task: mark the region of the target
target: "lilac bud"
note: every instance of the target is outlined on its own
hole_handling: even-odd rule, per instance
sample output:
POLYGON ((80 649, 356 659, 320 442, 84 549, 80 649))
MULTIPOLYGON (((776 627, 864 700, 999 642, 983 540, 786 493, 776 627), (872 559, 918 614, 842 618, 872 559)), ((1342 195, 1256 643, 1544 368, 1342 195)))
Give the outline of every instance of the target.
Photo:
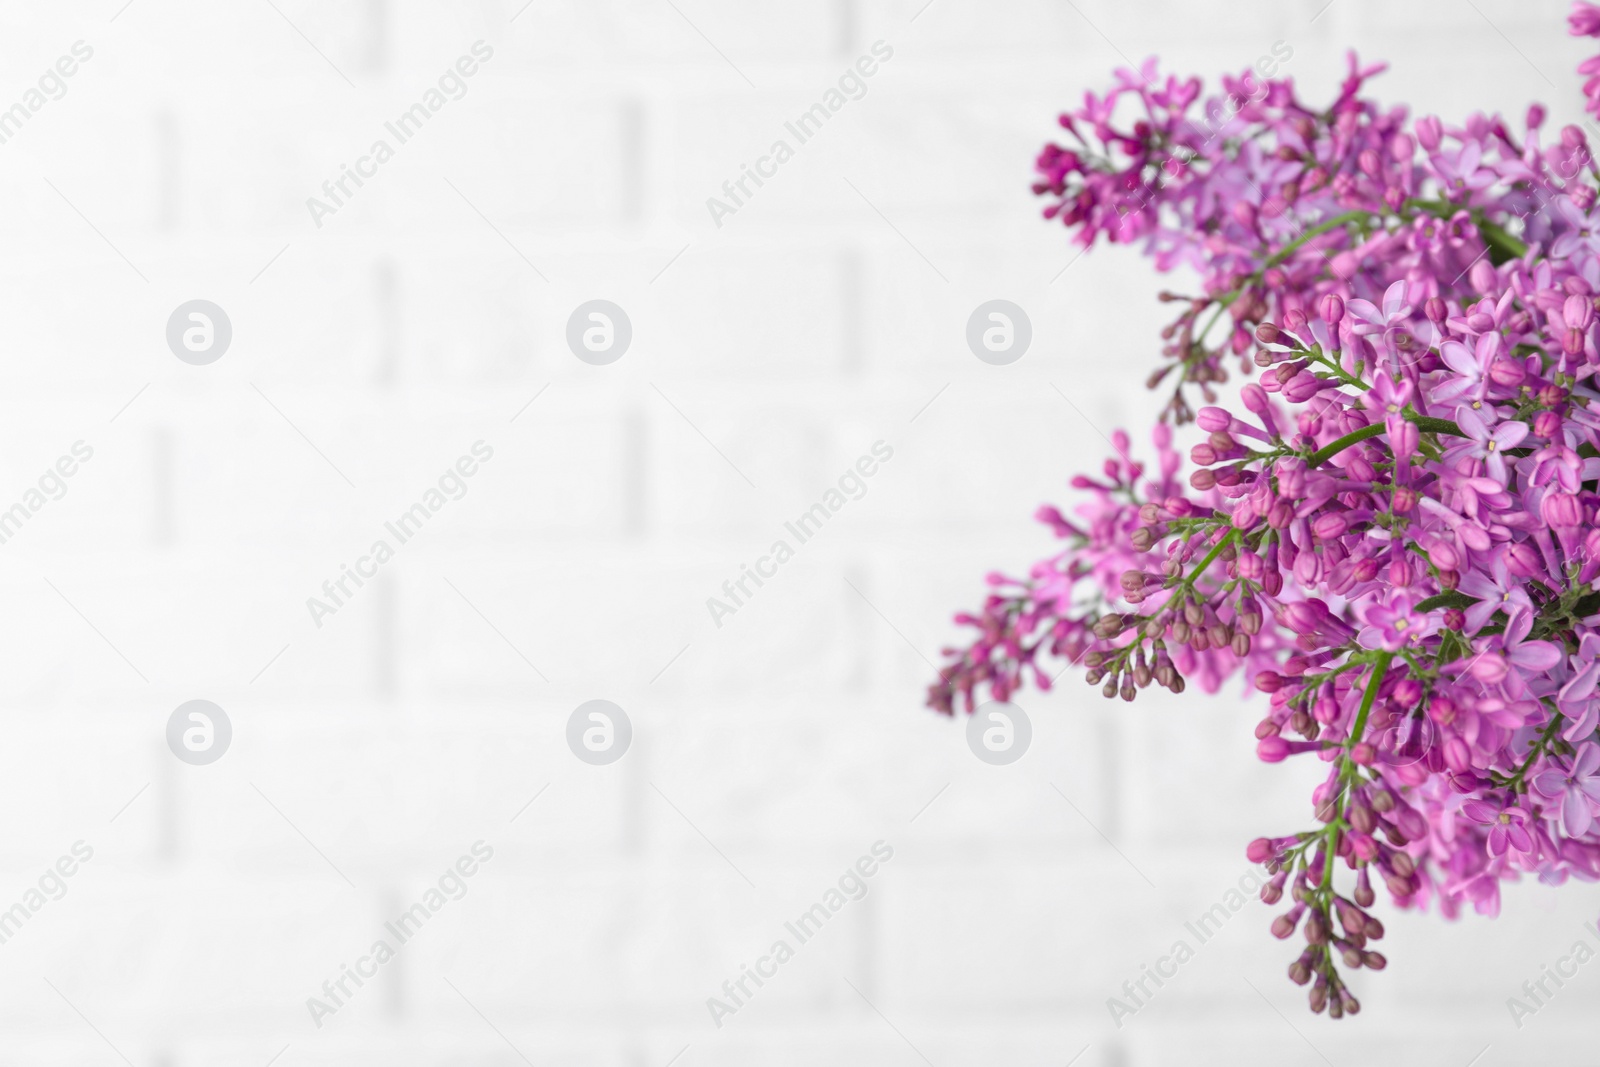
POLYGON ((1319 974, 1317 980, 1308 996, 1308 1002, 1313 1013, 1320 1014, 1328 1005, 1328 991, 1326 987, 1326 980, 1319 974))
POLYGON ((1343 515, 1337 514, 1322 514, 1312 524, 1313 531, 1318 538, 1325 541, 1335 539, 1342 535, 1347 528, 1347 523, 1343 515))
MULTIPOLYGON (((1533 432, 1536 436, 1547 439, 1554 439, 1561 430, 1563 421, 1560 415, 1553 411, 1546 410, 1540 412, 1534 417, 1532 425, 1533 432)), ((1525 547, 1521 545, 1517 547, 1525 547)))
POLYGON ((1556 528, 1574 529, 1583 523, 1583 508, 1578 498, 1573 494, 1557 491, 1546 494, 1540 505, 1541 514, 1547 524, 1556 528))
POLYGON ((1436 152, 1440 145, 1442 136, 1442 125, 1438 117, 1430 115, 1417 120, 1415 124, 1416 135, 1424 150, 1429 153, 1436 152))
POLYGON ((1440 325, 1446 320, 1448 313, 1447 306, 1443 300, 1436 296, 1428 298, 1424 306, 1425 314, 1429 321, 1436 326, 1440 325))
POLYGON ((1391 894, 1398 898, 1407 898, 1415 893, 1417 887, 1414 879, 1403 877, 1385 876, 1385 883, 1391 894))
MULTIPOLYGON (((1498 290, 1498 277, 1494 268, 1486 259, 1479 259, 1472 268, 1469 277, 1474 288, 1479 292, 1485 294, 1492 294, 1498 290)), ((1485 323, 1485 328, 1492 324, 1492 318, 1489 323, 1485 323)))
POLYGON ((1563 304, 1562 313, 1563 320, 1568 327, 1580 330, 1587 330, 1594 320, 1594 307, 1591 299, 1582 295, 1572 294, 1567 297, 1563 304))
MULTIPOLYGON (((1411 805, 1406 805, 1396 809, 1392 820, 1397 828, 1405 836, 1406 840, 1417 841, 1427 836, 1427 817, 1411 805)), ((1383 937, 1381 933, 1375 936, 1383 937)))
POLYGON ((1352 829, 1347 835, 1352 851, 1358 859, 1365 861, 1375 859, 1378 854, 1379 846, 1375 840, 1367 833, 1352 829))
POLYGON ((1298 601, 1290 604, 1284 609, 1282 622, 1299 635, 1314 632, 1322 621, 1320 616, 1307 601, 1298 601))
POLYGON ((1319 312, 1322 319, 1332 325, 1338 324, 1344 316, 1344 301, 1336 294, 1330 293, 1322 298, 1319 304, 1319 312))
POLYGON ((1375 903, 1376 897, 1371 887, 1369 867, 1362 867, 1358 874, 1356 889, 1354 895, 1357 904, 1363 907, 1370 907, 1375 903))
MULTIPOLYGON (((1129 618, 1117 613, 1107 613, 1094 622, 1092 629, 1096 636, 1103 640, 1110 640, 1120 635, 1128 627, 1129 618)), ((1124 573, 1121 580, 1126 589, 1129 585, 1130 579, 1136 582, 1135 588, 1143 586, 1146 576, 1141 572, 1131 570, 1124 573)))
POLYGON ((1459 557, 1454 547, 1449 543, 1441 539, 1427 547, 1428 559, 1437 567, 1443 569, 1453 569, 1459 562, 1459 557))
POLYGON ((1521 362, 1517 360, 1508 358, 1497 358, 1491 366, 1489 376, 1492 381, 1505 388, 1514 388, 1520 385, 1526 378, 1526 371, 1521 362))
POLYGON ((1277 736, 1262 739, 1258 742, 1257 751, 1258 758, 1263 762, 1270 763, 1280 763, 1290 754, 1289 742, 1277 736))

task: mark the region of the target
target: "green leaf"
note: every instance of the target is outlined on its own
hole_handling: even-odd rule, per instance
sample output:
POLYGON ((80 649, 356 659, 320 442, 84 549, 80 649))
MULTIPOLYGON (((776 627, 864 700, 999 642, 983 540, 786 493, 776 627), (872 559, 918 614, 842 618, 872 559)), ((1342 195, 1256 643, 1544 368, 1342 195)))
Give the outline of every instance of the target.
POLYGON ((1478 603, 1479 599, 1455 590, 1446 590, 1417 604, 1414 610, 1421 613, 1425 613, 1436 610, 1453 608, 1464 609, 1478 603))

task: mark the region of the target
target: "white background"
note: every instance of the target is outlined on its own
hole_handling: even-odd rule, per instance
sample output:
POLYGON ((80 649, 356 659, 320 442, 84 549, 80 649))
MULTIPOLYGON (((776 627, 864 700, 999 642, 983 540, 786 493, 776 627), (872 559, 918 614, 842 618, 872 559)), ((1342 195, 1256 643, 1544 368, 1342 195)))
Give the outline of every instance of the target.
POLYGON ((1512 887, 1498 921, 1399 915, 1384 906, 1390 969, 1354 979, 1366 1010, 1338 1024, 1308 1014, 1262 905, 1251 901, 1137 1016, 1114 1027, 1105 1004, 1245 872, 1248 839, 1308 826, 1316 766, 1258 765, 1241 693, 1109 704, 1070 675, 1054 695, 1027 694, 1033 750, 1007 769, 977 762, 956 724, 920 707, 953 611, 978 605, 987 569, 1019 571, 1054 545, 1029 515, 1109 451, 1099 431, 1149 425, 1164 285, 1132 250, 1082 258, 1029 194, 1032 160, 1063 109, 1149 53, 1181 73, 1237 72, 1282 40, 1305 100, 1332 99, 1350 46, 1395 65, 1373 91, 1447 118, 1548 100, 1555 124, 1578 117, 1577 43, 1555 2, 1293 3, 905 0, 744 4, 720 0, 348 0, 74 0, 0 10, 0 108, 12 104, 78 39, 95 55, 0 151, 4 390, 0 390, 0 508, 11 506, 80 438, 95 455, 0 551, 4 611, 0 909, 81 839, 95 855, 0 951, 0 1062, 33 1065, 570 1064, 641 1067, 765 1064, 1172 1064, 1536 1063, 1592 1044, 1600 964, 1591 964, 1519 1031, 1505 1005, 1600 912, 1593 887, 1512 887), (738 615, 714 628, 704 603, 880 438, 895 457, 738 615), (495 457, 359 595, 318 629, 305 604, 480 438, 495 457), (306 1003, 478 839, 495 857, 342 1011, 315 1027, 306 1003), (737 1015, 716 1028, 705 1005, 880 838, 895 859, 737 1015), (315 227, 304 203, 481 38, 495 56, 338 214, 315 227), (879 39, 895 56, 744 208, 716 228, 704 204, 879 39), (998 296, 1028 309, 1034 346, 1012 367, 980 364, 962 338, 972 308, 998 296), (195 697, 220 703, 234 723, 231 750, 206 768, 179 763, 163 738, 173 708, 195 697), (618 764, 587 767, 563 741, 570 711, 599 696, 627 709, 635 742, 618 764), (593 297, 625 307, 635 338, 620 362, 589 367, 566 350, 567 315, 593 297), (235 337, 218 363, 186 366, 165 345, 167 316, 195 297, 226 308, 235 337))

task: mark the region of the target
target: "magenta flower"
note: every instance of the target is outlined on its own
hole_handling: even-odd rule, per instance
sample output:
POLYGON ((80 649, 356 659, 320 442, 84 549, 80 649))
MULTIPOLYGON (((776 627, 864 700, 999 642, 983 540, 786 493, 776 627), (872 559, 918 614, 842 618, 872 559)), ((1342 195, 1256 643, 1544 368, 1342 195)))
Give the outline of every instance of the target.
POLYGON ((1415 451, 1418 438, 1414 425, 1405 420, 1403 413, 1412 400, 1415 392, 1413 383, 1403 379, 1396 379, 1385 373, 1376 375, 1371 389, 1361 396, 1361 405, 1384 418, 1387 435, 1398 456, 1408 459, 1415 451))
POLYGON ((1533 791, 1549 801, 1559 802, 1562 829, 1571 839, 1585 836, 1595 821, 1595 812, 1600 806, 1600 745, 1585 744, 1578 747, 1568 769, 1562 770, 1554 765, 1532 777, 1530 784, 1533 791))
POLYGON ((1505 611, 1508 618, 1521 613, 1531 613, 1532 606, 1523 583, 1512 578, 1502 557, 1498 557, 1491 562, 1488 574, 1478 569, 1464 575, 1458 588, 1464 594, 1478 598, 1479 602, 1465 610, 1465 632, 1472 636, 1482 629, 1497 611, 1505 611))
POLYGON ((1512 804, 1498 805, 1481 800, 1472 799, 1462 803, 1461 813, 1473 822, 1489 827, 1486 843, 1488 854, 1492 857, 1504 856, 1508 850, 1525 854, 1533 850, 1534 842, 1526 827, 1528 817, 1525 811, 1512 804))
POLYGON ((1574 10, 1569 16, 1570 35, 1577 36, 1600 37, 1600 6, 1578 0, 1574 5, 1574 10))
POLYGON ((1385 292, 1381 310, 1371 302, 1360 298, 1351 299, 1346 305, 1346 309, 1355 320, 1350 331, 1357 336, 1383 335, 1387 346, 1393 344, 1392 333, 1405 330, 1412 316, 1413 308, 1406 301, 1407 283, 1402 279, 1391 284, 1385 292))
POLYGON ((1363 617, 1367 625, 1360 630, 1357 639, 1364 648, 1393 651, 1438 632, 1438 621, 1432 613, 1416 614, 1414 599, 1404 593, 1393 594, 1389 602, 1375 602, 1366 607, 1363 617))
POLYGON ((1561 231, 1550 244, 1550 256, 1558 258, 1566 258, 1582 252, 1592 255, 1600 251, 1600 218, 1596 218, 1592 210, 1580 209, 1569 197, 1561 196, 1553 200, 1551 206, 1561 231))
MULTIPOLYGON (((1587 127, 1547 128, 1544 106, 1529 107, 1522 129, 1490 107, 1447 121, 1369 98, 1370 68, 1354 58, 1331 100, 1305 101, 1287 78, 1224 77, 1219 95, 1150 61, 1060 118, 1066 141, 1038 154, 1036 191, 1076 244, 1139 242, 1158 270, 1193 272, 1198 289, 1162 293, 1163 323, 1128 318, 1118 329, 1160 348, 1150 385, 1168 392, 1148 468, 1131 461, 1122 435, 1104 469, 1073 478, 1081 503, 1038 511, 1057 548, 1018 579, 995 574, 927 698, 943 713, 1043 687, 1075 664, 1104 695, 1132 701, 1153 684, 1176 694, 1238 682, 1257 692, 1256 756, 1317 767, 1313 821, 1270 826, 1250 854, 1273 869, 1262 899, 1285 906, 1272 932, 1306 941, 1288 974, 1307 988, 1311 1008, 1337 1017, 1359 1009, 1341 969, 1383 967, 1372 907, 1381 888, 1400 906, 1496 915, 1502 881, 1530 872, 1547 884, 1600 880, 1600 613, 1591 608, 1600 551, 1600 198, 1587 127)), ((1600 54, 1580 66, 1586 109, 1600 116, 1600 54)), ((1573 33, 1600 38, 1600 3, 1575 5, 1573 33)))
POLYGON ((1440 357, 1453 374, 1437 385, 1431 392, 1432 399, 1441 402, 1455 401, 1465 397, 1481 398, 1486 388, 1486 377, 1489 366, 1502 345, 1498 333, 1485 333, 1477 339, 1475 352, 1459 341, 1449 340, 1440 345, 1440 357))
POLYGON ((1588 740, 1600 724, 1600 668, 1600 634, 1585 634, 1578 654, 1569 658, 1573 675, 1560 689, 1556 697, 1557 706, 1570 723, 1562 735, 1565 740, 1576 743, 1588 740))
POLYGON ((1473 202, 1478 193, 1495 185, 1499 179, 1493 171, 1483 168, 1483 147, 1477 140, 1469 140, 1459 150, 1443 152, 1433 158, 1445 191, 1455 199, 1473 202))
POLYGON ((1529 427, 1524 423, 1510 420, 1499 423, 1492 432, 1479 412, 1464 406, 1456 409, 1456 424, 1467 434, 1468 442, 1451 448, 1444 454, 1447 460, 1464 458, 1483 462, 1489 477, 1501 485, 1507 485, 1506 451, 1517 446, 1529 434, 1529 427))
POLYGON ((1533 624, 1532 610, 1518 610, 1514 608, 1508 614, 1508 620, 1503 632, 1499 637, 1500 645, 1508 661, 1512 666, 1520 668, 1523 676, 1537 676, 1558 666, 1562 659, 1561 647, 1547 641, 1527 639, 1533 624))

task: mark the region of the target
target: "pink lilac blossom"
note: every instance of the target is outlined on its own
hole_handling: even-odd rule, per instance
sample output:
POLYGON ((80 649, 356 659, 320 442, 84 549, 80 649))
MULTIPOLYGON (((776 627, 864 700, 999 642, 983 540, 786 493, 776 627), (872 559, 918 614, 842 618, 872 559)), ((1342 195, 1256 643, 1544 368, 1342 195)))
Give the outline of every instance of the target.
MULTIPOLYGON (((1520 129, 1497 114, 1475 114, 1456 125, 1381 105, 1361 94, 1376 73, 1350 56, 1348 75, 1331 105, 1303 104, 1291 80, 1224 79, 1225 95, 1205 95, 1200 81, 1161 75, 1153 59, 1060 119, 1069 139, 1042 150, 1034 190, 1085 249, 1100 241, 1140 245, 1162 272, 1185 268, 1200 275, 1198 295, 1162 294, 1178 315, 1162 332, 1164 362, 1148 383, 1172 385, 1148 470, 1120 431, 1101 473, 1072 479, 1084 499, 1069 515, 1047 505, 1037 515, 1065 546, 1017 579, 993 573, 982 609, 955 617, 977 637, 948 656, 928 703, 944 714, 1011 697, 1030 682, 1042 689, 1075 664, 1108 696, 1130 701, 1154 682, 1174 693, 1240 678, 1266 696, 1256 738, 1261 761, 1314 758, 1328 768, 1313 796, 1310 828, 1256 838, 1246 852, 1274 872, 1261 897, 1292 904, 1272 925, 1275 936, 1306 941, 1288 976, 1308 988, 1311 1008, 1340 1018, 1361 1008, 1340 968, 1382 969, 1374 880, 1401 906, 1498 915, 1501 883, 1532 875, 1549 884, 1600 880, 1600 393, 1600 223, 1595 212, 1600 176, 1583 129, 1543 135, 1544 109, 1531 107, 1520 129), (1220 406, 1230 372, 1244 377, 1235 406, 1220 406), (1193 434, 1186 477, 1172 426, 1193 434)), ((1600 5, 1575 4, 1572 33, 1600 38, 1600 5)), ((1583 64, 1589 110, 1600 116, 1600 56, 1583 64)))

